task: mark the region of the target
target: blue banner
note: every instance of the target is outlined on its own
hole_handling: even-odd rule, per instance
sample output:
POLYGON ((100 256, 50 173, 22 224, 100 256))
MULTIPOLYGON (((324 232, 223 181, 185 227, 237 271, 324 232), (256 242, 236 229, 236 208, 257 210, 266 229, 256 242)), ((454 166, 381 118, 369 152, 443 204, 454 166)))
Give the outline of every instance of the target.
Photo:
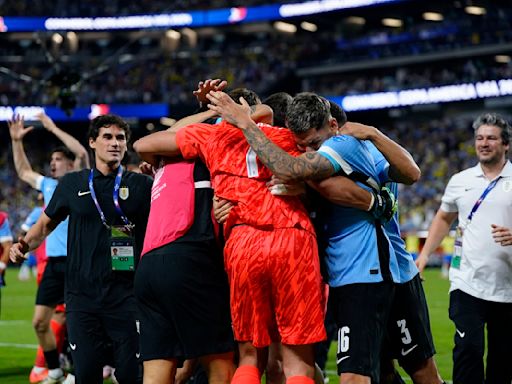
POLYGON ((83 17, 61 18, 53 17, 49 18, 39 17, 12 17, 8 16, 0 17, 0 32, 41 31, 61 31, 66 30, 79 31, 118 30, 193 27, 200 27, 276 20, 329 12, 346 9, 373 6, 388 3, 395 3, 407 0, 317 0, 290 4, 276 4, 253 7, 238 7, 208 10, 175 12, 165 14, 139 15, 112 17, 83 17))
POLYGON ((0 107, 0 121, 4 121, 12 119, 14 115, 22 115, 26 121, 37 120, 36 115, 43 111, 51 118, 56 121, 85 121, 90 120, 99 115, 113 113, 125 118, 157 119, 164 116, 169 116, 169 108, 167 104, 95 104, 85 107, 78 107, 73 109, 71 115, 67 115, 64 111, 55 106, 4 106, 0 107))

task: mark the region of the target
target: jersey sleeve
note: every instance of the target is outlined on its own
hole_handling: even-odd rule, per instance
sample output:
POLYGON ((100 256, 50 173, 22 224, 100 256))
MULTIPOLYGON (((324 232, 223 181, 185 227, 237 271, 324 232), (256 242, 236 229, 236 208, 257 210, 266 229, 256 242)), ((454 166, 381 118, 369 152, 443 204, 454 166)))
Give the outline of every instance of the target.
POLYGON ((204 161, 205 146, 211 136, 213 129, 215 129, 211 124, 200 123, 187 126, 180 130, 176 134, 176 141, 184 159, 194 159, 199 157, 204 161))
POLYGON ((0 243, 8 242, 9 241, 13 242, 13 237, 10 229, 10 225, 7 217, 2 224, 0 226, 0 243))
POLYGON ((21 228, 24 232, 28 232, 29 229, 36 223, 40 216, 42 212, 42 208, 40 207, 35 207, 30 213, 22 224, 21 228))
POLYGON ((458 212, 458 208, 455 200, 459 197, 457 192, 458 178, 456 174, 450 178, 442 198, 441 203, 441 210, 448 212, 458 212))
POLYGON ((41 191, 43 190, 43 185, 44 177, 43 175, 39 175, 36 180, 35 187, 36 190, 41 191))
POLYGON ((392 181, 389 177, 389 168, 390 166, 387 160, 371 141, 364 141, 364 142, 373 158, 379 181, 382 185, 392 181))
POLYGON ((73 192, 73 188, 71 188, 72 176, 71 174, 66 174, 60 181, 57 186, 49 203, 45 209, 45 214, 53 220, 62 221, 66 219, 70 212, 70 203, 69 198, 73 192))
POLYGON ((380 183, 374 161, 367 147, 359 140, 351 136, 345 135, 338 135, 331 138, 322 144, 318 151, 318 153, 328 159, 334 167, 335 172, 346 176, 352 179, 363 182, 376 189, 380 189, 380 183))

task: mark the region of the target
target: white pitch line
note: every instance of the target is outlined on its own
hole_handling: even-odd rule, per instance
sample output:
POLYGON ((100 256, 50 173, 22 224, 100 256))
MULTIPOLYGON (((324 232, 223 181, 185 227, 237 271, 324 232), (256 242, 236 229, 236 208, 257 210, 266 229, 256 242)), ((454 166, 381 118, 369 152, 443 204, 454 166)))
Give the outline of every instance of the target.
POLYGON ((0 347, 12 347, 16 348, 33 349, 37 349, 38 347, 38 345, 34 344, 26 344, 12 343, 8 343, 0 342, 0 347))
POLYGON ((28 320, 0 320, 0 326, 3 326, 18 325, 28 324, 32 321, 28 320))

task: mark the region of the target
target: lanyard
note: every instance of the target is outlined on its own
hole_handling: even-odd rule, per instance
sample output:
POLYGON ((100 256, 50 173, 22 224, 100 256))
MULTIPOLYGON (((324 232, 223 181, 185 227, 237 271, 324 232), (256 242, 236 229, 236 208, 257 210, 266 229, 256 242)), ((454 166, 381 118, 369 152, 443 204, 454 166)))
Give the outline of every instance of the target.
MULTIPOLYGON (((120 206, 119 201, 119 191, 123 169, 121 164, 118 169, 115 181, 113 193, 113 201, 115 209, 127 227, 132 227, 133 225, 129 220, 124 214, 120 206)), ((102 223, 110 230, 110 226, 107 224, 105 215, 100 206, 94 189, 93 182, 93 174, 94 172, 92 168, 90 171, 88 182, 92 198, 100 216, 102 223)))
POLYGON ((501 176, 500 176, 490 183, 476 202, 473 207, 467 219, 469 224, 469 222, 471 222, 473 216, 476 212, 485 198, 488 194, 496 185, 501 176))

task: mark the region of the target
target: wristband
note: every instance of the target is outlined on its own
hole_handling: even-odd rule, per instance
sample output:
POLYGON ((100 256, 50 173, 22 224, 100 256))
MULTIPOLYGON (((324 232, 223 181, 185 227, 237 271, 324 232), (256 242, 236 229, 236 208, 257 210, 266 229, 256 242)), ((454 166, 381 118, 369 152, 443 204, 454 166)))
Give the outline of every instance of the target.
POLYGON ((375 197, 374 193, 370 192, 371 196, 371 201, 367 210, 368 211, 370 211, 372 208, 375 202, 375 197))
POLYGON ((1 261, 0 262, 0 270, 2 270, 6 269, 7 265, 5 262, 1 261))

